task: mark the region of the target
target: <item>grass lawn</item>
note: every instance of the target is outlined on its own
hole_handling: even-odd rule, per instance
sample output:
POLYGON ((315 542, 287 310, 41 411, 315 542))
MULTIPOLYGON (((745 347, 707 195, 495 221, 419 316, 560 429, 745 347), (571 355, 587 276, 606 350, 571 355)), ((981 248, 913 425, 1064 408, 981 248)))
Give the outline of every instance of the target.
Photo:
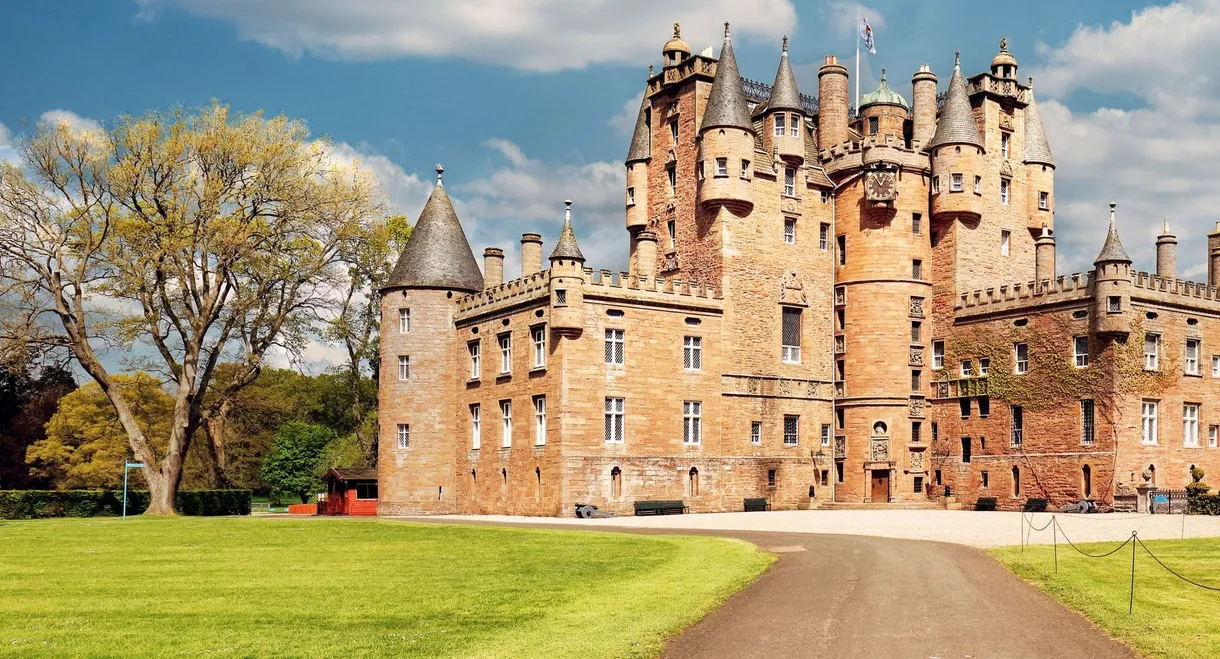
MULTIPOLYGON (((1139 547, 1136 553, 1134 614, 1128 615, 1130 587, 1131 553, 1129 546, 1106 558, 1086 558, 1061 542, 1059 549, 1059 571, 1054 572, 1052 547, 1046 546, 1008 547, 991 550, 992 554, 1009 569, 1066 605, 1081 612, 1114 637, 1127 643, 1147 657, 1159 659, 1208 659, 1220 657, 1220 592, 1208 591, 1183 582, 1163 569, 1139 547)), ((1174 570, 1199 583, 1220 587, 1220 539, 1145 541, 1150 550, 1174 570)), ((1114 549, 1118 542, 1080 545, 1083 550, 1096 554, 1114 549)))
POLYGON ((691 624, 765 570, 774 558, 743 542, 707 537, 670 537, 566 531, 416 524, 365 519, 136 518, 125 521, 68 519, 0 522, 0 656, 378 656, 579 657, 656 656, 664 639, 691 624))

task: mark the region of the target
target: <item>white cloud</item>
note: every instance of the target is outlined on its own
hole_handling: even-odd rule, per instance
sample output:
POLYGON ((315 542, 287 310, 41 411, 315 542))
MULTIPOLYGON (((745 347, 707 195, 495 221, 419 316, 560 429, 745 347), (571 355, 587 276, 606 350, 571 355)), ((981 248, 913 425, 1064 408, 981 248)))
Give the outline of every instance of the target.
POLYGON ((72 111, 61 109, 52 109, 43 113, 39 116, 40 121, 50 124, 67 123, 74 132, 100 133, 103 129, 100 123, 96 120, 80 116, 72 111))
POLYGON ((1179 240, 1179 275, 1201 277, 1205 272, 1205 235, 1213 229, 1220 196, 1214 177, 1220 166, 1220 78, 1205 72, 1220 56, 1220 42, 1213 37, 1220 29, 1220 0, 1192 0, 1162 7, 1150 7, 1133 13, 1130 21, 1101 26, 1081 26, 1060 46, 1039 45, 1039 52, 1048 62, 1034 70, 1040 110, 1056 160, 1056 220, 1060 273, 1088 270, 1103 241, 1108 215, 1107 202, 1118 201, 1119 230, 1125 245, 1139 269, 1154 270, 1155 236, 1160 233, 1162 218, 1168 217, 1179 240), (1071 102, 1077 90, 1095 91, 1108 100, 1083 110, 1071 102))
POLYGON ((791 0, 673 0, 663 3, 646 0, 599 0, 591 3, 562 0, 382 0, 138 0, 140 19, 150 19, 162 4, 173 3, 196 15, 235 23, 241 37, 284 51, 292 56, 310 55, 333 59, 368 60, 409 56, 454 57, 534 71, 556 71, 606 63, 637 65, 655 58, 674 21, 683 24, 683 36, 697 52, 705 44, 720 43, 724 20, 732 22, 735 35, 773 40, 796 27, 796 12, 791 0))
POLYGON ((823 6, 823 13, 829 22, 835 26, 838 32, 854 35, 858 25, 859 14, 862 13, 867 19, 874 31, 886 28, 886 21, 884 15, 877 9, 846 0, 835 0, 823 6))
POLYGON ((345 161, 356 163, 376 176, 392 212, 406 215, 410 222, 414 222, 427 199, 432 187, 432 181, 423 179, 414 173, 407 173, 403 168, 364 143, 354 147, 344 142, 333 144, 334 156, 345 161))
POLYGON ((615 114, 606 122, 611 127, 618 136, 628 138, 632 136, 642 100, 643 93, 641 92, 631 97, 624 103, 619 112, 615 114))
POLYGON ((3 123, 0 123, 0 161, 5 161, 15 165, 19 163, 20 159, 18 154, 12 133, 3 123))

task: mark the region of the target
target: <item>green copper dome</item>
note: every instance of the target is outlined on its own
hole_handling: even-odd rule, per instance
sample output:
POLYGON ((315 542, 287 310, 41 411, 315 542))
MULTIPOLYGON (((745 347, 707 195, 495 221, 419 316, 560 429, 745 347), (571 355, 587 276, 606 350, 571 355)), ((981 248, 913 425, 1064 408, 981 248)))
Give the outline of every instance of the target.
POLYGON ((863 95, 860 100, 859 106, 862 108, 872 105, 884 104, 897 105, 909 110, 908 102, 898 93, 888 88, 886 80, 886 73, 884 68, 883 68, 879 87, 874 91, 863 95))

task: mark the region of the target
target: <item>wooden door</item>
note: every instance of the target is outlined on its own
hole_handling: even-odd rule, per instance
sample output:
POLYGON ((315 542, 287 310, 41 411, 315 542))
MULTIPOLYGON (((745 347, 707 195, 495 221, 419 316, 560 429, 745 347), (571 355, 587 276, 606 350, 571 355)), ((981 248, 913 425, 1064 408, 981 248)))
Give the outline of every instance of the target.
POLYGON ((871 502, 889 502, 889 470, 872 470, 871 487, 871 502))

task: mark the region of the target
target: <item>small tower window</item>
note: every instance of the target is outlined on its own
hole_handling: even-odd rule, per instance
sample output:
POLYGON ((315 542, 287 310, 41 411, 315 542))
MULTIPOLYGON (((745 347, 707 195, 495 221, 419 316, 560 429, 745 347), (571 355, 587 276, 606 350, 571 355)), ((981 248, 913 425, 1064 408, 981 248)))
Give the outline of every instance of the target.
POLYGON ((634 206, 636 202, 635 201, 635 194, 634 187, 627 187, 627 206, 634 206))
POLYGON ((1108 296, 1107 307, 1108 313, 1121 313, 1122 309, 1121 300, 1121 296, 1108 296))
POLYGON ((1041 192, 1039 192, 1039 202, 1038 206, 1040 210, 1049 210, 1049 194, 1044 191, 1041 192))
POLYGON ((943 368, 945 352, 945 345, 943 340, 936 340, 932 342, 932 364, 931 368, 934 370, 938 370, 943 368))
POLYGON ((741 178, 746 179, 750 178, 750 161, 742 159, 741 164, 741 178))
POLYGON ((678 141, 678 123, 676 119, 674 119, 669 121, 669 125, 672 142, 676 145, 678 141))
POLYGON ((786 196, 796 196, 796 170, 792 168, 785 168, 783 194, 786 196))
POLYGON ((940 191, 940 176, 932 176, 932 190, 933 194, 938 194, 940 191))
POLYGON ((1010 244, 1011 232, 1007 230, 1002 230, 1001 235, 1000 248, 1001 256, 1009 257, 1010 249, 1010 244))
POLYGON ((667 169, 667 173, 669 196, 676 196, 676 168, 671 164, 667 169))
POLYGON ((921 233, 922 225, 922 215, 919 213, 913 213, 912 216, 911 226, 911 230, 912 234, 918 235, 921 233))
POLYGON ((1010 134, 1006 132, 1001 132, 1001 151, 1002 157, 1007 158, 1009 157, 1010 134))
POLYGON ((975 176, 974 181, 973 190, 974 194, 981 194, 981 176, 975 176))
POLYGON ((836 244, 838 255, 838 262, 840 266, 845 265, 846 261, 846 254, 845 235, 840 235, 836 237, 836 244))
POLYGON ((555 292, 555 306, 566 306, 566 289, 557 289, 555 292))
POLYGON ((751 421, 750 442, 753 445, 761 445, 762 424, 761 421, 751 421))
POLYGON ((715 175, 718 177, 727 177, 727 158, 715 158, 715 175))
POLYGON ((669 220, 667 223, 667 228, 669 239, 669 247, 672 249, 676 247, 676 220, 669 220))
POLYGON ((399 309, 399 332, 403 334, 410 332, 410 309, 407 308, 399 309))
POLYGON ((791 122, 790 126, 789 133, 791 137, 799 137, 800 123, 800 116, 796 114, 791 115, 791 122))
POLYGON ((922 260, 918 259, 912 259, 912 278, 917 280, 922 279, 922 260))
POLYGON ((1010 180, 1002 177, 1000 187, 1000 200, 1002 205, 1007 205, 1009 202, 1009 196, 1010 180))
POLYGON ((409 448, 410 442, 410 429, 409 424, 397 424, 397 447, 400 449, 405 449, 409 448))
POLYGON ((869 117, 868 122, 870 135, 876 135, 879 131, 879 117, 869 117))
POLYGON ((399 356, 398 361, 399 366, 398 379, 404 381, 409 379, 410 373, 410 360, 409 356, 402 355, 404 356, 399 356))
POLYGON ((785 136, 785 114, 779 113, 774 116, 774 130, 773 132, 774 136, 781 137, 785 136))
POLYGON ((963 175, 959 173, 953 173, 951 176, 951 192, 959 192, 963 191, 963 175))
POLYGON ((825 251, 829 249, 829 245, 830 225, 827 223, 821 223, 819 227, 819 249, 825 251))
POLYGON ((786 244, 795 244, 796 240, 796 219, 792 218, 784 218, 784 228, 783 239, 786 244))

